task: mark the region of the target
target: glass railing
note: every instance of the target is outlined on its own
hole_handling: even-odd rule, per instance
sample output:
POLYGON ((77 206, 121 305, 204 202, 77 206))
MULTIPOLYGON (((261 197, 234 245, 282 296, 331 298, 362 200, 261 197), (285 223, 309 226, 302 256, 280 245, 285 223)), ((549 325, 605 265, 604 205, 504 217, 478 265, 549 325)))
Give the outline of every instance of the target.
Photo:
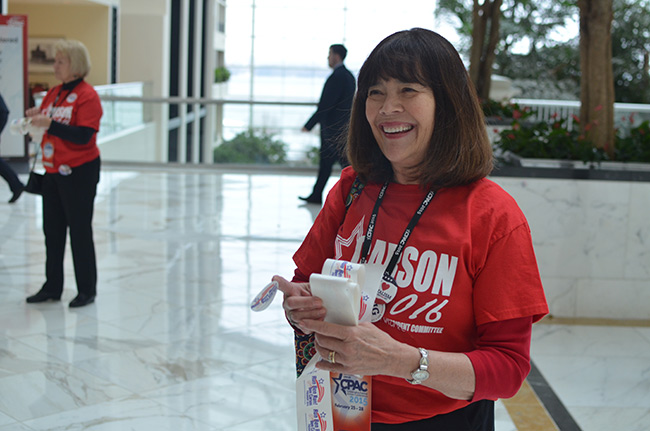
POLYGON ((146 123, 153 121, 151 105, 141 102, 112 100, 108 100, 113 97, 138 98, 150 97, 151 93, 151 84, 140 82, 128 83, 100 86, 96 86, 95 88, 102 101, 103 115, 101 121, 98 137, 100 139, 131 129, 135 127, 140 127, 146 123))
MULTIPOLYGON (((100 97, 103 111, 98 138, 103 138, 129 129, 135 127, 141 126, 152 119, 149 107, 142 100, 150 95, 150 91, 151 85, 143 82, 132 82, 134 83, 117 84, 98 86, 94 87, 100 97), (127 100, 119 100, 124 97, 127 100)), ((35 105, 39 107, 46 92, 41 92, 34 95, 35 105)))
POLYGON ((315 110, 316 102, 294 101, 254 101, 223 97, 208 99, 204 98, 152 97, 148 95, 148 86, 141 83, 97 87, 104 111, 98 140, 104 159, 119 161, 137 160, 142 161, 162 162, 166 161, 212 163, 215 149, 223 144, 231 146, 239 155, 226 151, 228 158, 224 163, 273 163, 294 166, 311 166, 318 162, 314 155, 319 145, 318 127, 308 133, 301 132, 301 128, 315 110), (263 152, 268 151, 271 157, 258 157, 249 154, 255 150, 263 152), (141 148, 146 148, 151 157, 145 157, 141 148), (129 134, 141 135, 136 141, 129 134), (145 139, 149 142, 136 142, 145 139), (127 146, 124 141, 131 141, 127 146))

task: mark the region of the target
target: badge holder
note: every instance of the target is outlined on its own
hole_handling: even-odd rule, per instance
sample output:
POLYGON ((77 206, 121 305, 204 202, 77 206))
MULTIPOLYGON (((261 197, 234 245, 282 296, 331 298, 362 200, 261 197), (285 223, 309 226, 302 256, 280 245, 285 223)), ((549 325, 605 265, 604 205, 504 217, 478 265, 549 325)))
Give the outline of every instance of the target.
MULTIPOLYGON (((298 431, 370 431, 371 422, 371 377, 324 371, 316 368, 316 363, 323 359, 316 353, 296 382, 298 425, 298 431)), ((323 266, 322 274, 312 274, 309 279, 313 295, 321 298, 327 311, 325 321, 348 326, 355 326, 361 322, 370 322, 371 312, 384 269, 380 265, 358 264, 328 259, 323 266)))

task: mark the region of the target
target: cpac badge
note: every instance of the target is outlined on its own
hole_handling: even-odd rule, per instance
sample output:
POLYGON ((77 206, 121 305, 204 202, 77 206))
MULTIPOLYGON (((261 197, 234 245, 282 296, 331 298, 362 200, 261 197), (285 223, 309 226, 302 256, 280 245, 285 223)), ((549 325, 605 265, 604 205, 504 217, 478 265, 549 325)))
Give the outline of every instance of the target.
POLYGON ((54 154, 54 147, 52 143, 47 141, 43 147, 43 156, 46 158, 51 158, 54 154))

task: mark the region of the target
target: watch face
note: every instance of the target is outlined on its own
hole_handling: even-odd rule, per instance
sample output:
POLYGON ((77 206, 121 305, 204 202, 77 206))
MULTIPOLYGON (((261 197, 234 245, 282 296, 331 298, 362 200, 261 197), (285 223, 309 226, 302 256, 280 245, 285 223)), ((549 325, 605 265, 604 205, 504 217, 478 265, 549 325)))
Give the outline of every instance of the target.
POLYGON ((414 380, 422 381, 426 380, 429 376, 429 375, 428 371, 424 370, 417 370, 411 373, 414 380))

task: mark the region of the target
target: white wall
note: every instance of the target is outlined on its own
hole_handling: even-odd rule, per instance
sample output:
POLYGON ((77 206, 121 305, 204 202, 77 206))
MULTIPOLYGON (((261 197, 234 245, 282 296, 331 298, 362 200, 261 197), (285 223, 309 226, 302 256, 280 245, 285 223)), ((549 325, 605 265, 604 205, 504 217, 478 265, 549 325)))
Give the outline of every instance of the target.
POLYGON ((152 91, 154 96, 166 97, 169 93, 169 62, 170 40, 169 15, 169 0, 139 0, 137 1, 123 1, 120 6, 119 53, 118 77, 120 82, 126 82, 143 81, 152 83, 152 91))

